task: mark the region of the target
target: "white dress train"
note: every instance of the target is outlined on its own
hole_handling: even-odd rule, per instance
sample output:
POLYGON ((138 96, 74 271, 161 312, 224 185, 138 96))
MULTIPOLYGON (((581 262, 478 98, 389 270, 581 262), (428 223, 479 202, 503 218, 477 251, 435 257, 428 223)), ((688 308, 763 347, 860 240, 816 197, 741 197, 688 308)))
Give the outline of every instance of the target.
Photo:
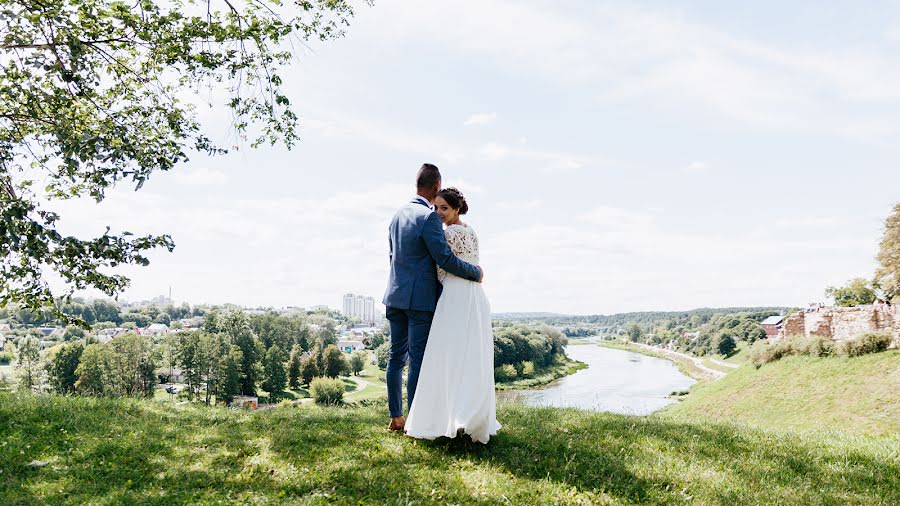
MULTIPOLYGON (((463 279, 438 269, 438 276, 444 287, 437 305, 421 368, 415 395, 405 426, 406 434, 414 438, 433 439, 443 436, 454 438, 461 429, 477 442, 486 443, 501 427, 496 418, 496 404, 494 376, 493 341, 490 306, 481 284, 463 279)), ((473 228, 462 225, 451 225, 445 232, 450 247, 459 258, 474 265, 479 265, 478 240, 473 228)))

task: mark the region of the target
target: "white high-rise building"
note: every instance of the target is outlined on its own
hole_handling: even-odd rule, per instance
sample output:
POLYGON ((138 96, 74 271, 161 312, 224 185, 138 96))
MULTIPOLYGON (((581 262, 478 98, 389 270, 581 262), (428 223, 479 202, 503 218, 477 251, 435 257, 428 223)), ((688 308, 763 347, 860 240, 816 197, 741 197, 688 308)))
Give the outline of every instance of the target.
POLYGON ((380 316, 376 311, 375 301, 374 297, 369 297, 361 295, 347 294, 343 298, 343 314, 349 318, 357 318, 364 323, 371 325, 375 325, 380 316))
POLYGON ((343 300, 343 314, 348 317, 352 316, 354 308, 354 300, 355 298, 353 294, 349 293, 344 295, 343 300))

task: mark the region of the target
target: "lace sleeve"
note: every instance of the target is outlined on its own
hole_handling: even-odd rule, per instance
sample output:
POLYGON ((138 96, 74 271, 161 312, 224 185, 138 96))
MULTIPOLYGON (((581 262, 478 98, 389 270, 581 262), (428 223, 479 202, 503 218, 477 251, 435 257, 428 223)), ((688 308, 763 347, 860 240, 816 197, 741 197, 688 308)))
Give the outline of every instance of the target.
MULTIPOLYGON (((473 230, 469 227, 457 225, 452 225, 445 230, 445 237, 452 251, 460 260, 476 266, 480 263, 478 247, 478 239, 473 230)), ((438 268, 438 279, 442 282, 449 274, 442 269, 438 268)))
MULTIPOLYGON (((451 226, 446 229, 444 233, 449 246, 455 255, 459 257, 460 256, 461 240, 461 235, 456 228, 451 226)), ((442 268, 438 267, 437 270, 438 280, 442 282, 447 277, 448 273, 442 268)))

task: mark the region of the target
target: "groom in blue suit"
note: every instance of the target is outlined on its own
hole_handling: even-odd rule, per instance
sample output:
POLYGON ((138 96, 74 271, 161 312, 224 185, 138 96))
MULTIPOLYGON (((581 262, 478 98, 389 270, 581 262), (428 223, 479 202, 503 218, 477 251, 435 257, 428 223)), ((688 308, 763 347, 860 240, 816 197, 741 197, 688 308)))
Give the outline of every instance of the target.
POLYGON ((383 302, 386 307, 386 316, 390 323, 391 341, 386 377, 390 418, 390 430, 402 431, 405 423, 402 404, 402 372, 408 358, 409 368, 407 383, 408 407, 412 404, 436 305, 441 289, 437 278, 436 265, 461 278, 481 282, 483 275, 481 268, 464 262, 455 256, 447 243, 440 218, 431 206, 441 187, 441 176, 437 167, 431 164, 424 164, 417 174, 417 196, 397 211, 389 227, 390 274, 383 302))

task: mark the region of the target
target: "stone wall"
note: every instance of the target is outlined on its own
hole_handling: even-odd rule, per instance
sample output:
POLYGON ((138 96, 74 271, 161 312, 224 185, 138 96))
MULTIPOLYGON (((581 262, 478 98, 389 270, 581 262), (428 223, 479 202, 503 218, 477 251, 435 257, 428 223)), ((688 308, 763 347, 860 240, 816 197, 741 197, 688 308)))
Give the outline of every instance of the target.
POLYGON ((783 325, 778 337, 801 335, 808 337, 814 335, 825 337, 829 337, 838 342, 856 337, 867 332, 887 332, 893 336, 892 347, 900 347, 900 315, 897 310, 897 306, 877 305, 854 307, 831 307, 813 308, 793 315, 786 319, 783 325))

